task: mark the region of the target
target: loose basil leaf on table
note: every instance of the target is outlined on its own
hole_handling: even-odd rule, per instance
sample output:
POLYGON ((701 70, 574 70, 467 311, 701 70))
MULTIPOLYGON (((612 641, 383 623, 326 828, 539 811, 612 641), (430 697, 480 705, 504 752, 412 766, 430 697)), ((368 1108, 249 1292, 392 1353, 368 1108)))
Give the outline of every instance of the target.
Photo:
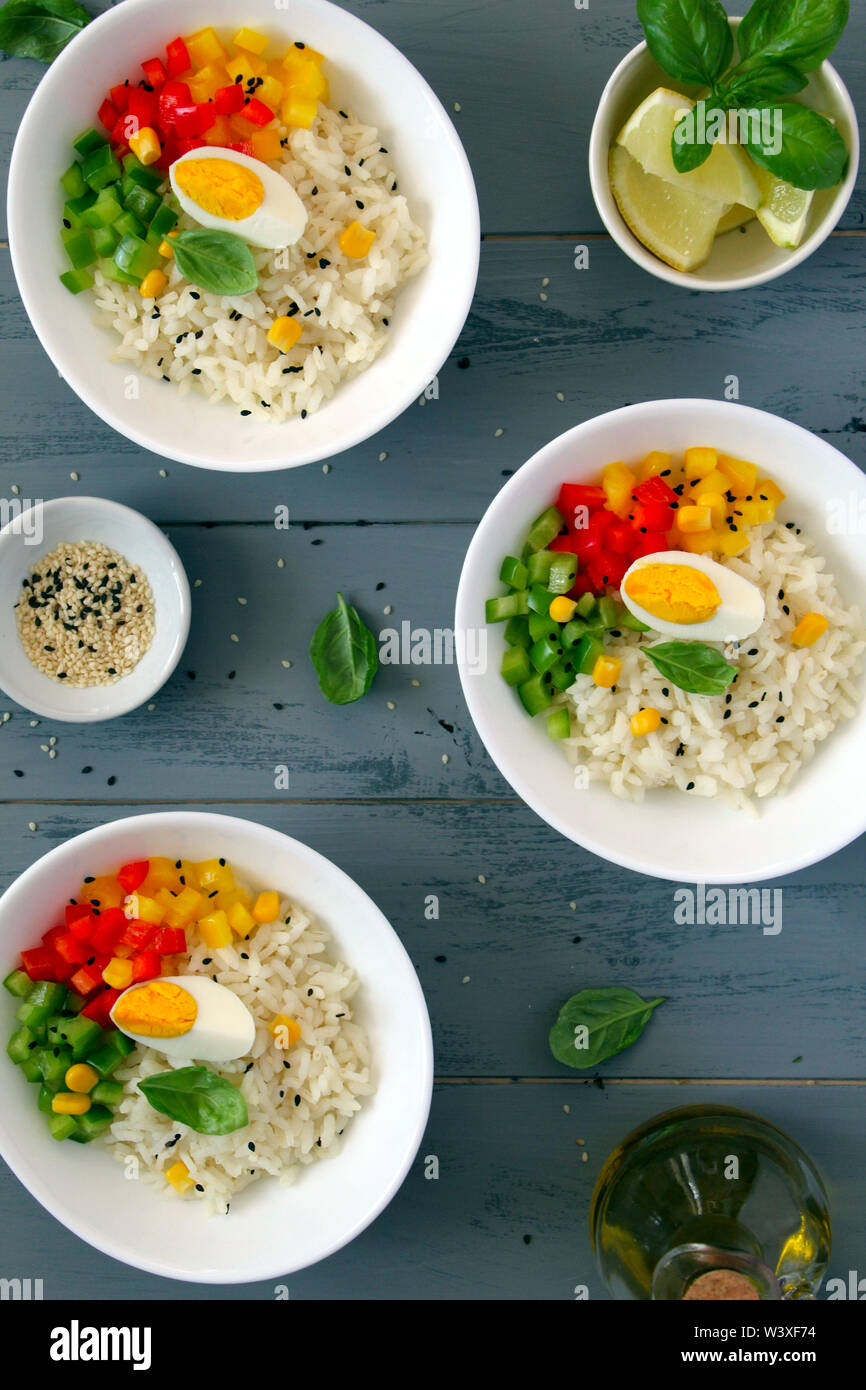
POLYGON ((721 695, 732 682, 737 673, 737 668, 727 663, 719 651, 712 647, 700 642, 673 641, 642 648, 643 654, 651 660, 663 677, 679 688, 689 693, 711 696, 721 695))
POLYGON ((137 1087, 156 1111, 187 1125, 197 1133, 216 1135, 227 1134, 248 1125, 248 1112, 244 1097, 236 1086, 206 1067, 190 1066, 157 1074, 140 1080, 137 1087))
POLYGON ((843 178, 848 160, 848 151, 843 137, 831 122, 810 108, 792 102, 781 102, 769 108, 771 123, 781 119, 781 147, 775 151, 773 136, 765 142, 758 130, 751 130, 745 146, 754 160, 776 177, 801 189, 819 189, 835 187, 843 178))
POLYGON ((26 57, 50 64, 73 37, 92 21, 92 15, 74 0, 8 0, 0 11, 0 50, 14 57, 26 57))
POLYGON ((226 231, 196 228, 182 231, 171 240, 174 257, 181 272, 189 282, 206 291, 227 296, 245 295, 258 286, 258 273, 250 247, 239 237, 226 231))
POLYGON ((742 58, 751 58, 758 55, 792 64, 803 72, 813 71, 833 51, 847 24, 850 10, 849 0, 755 0, 738 28, 737 43, 742 58))
POLYGON ((337 593, 338 607, 327 615, 318 626, 310 645, 310 656, 318 676, 321 691, 331 703, 346 704, 355 702, 367 692, 378 669, 378 655, 375 638, 353 606, 347 604, 342 594, 337 593))
POLYGON ((647 1002, 628 987, 606 987, 583 990, 573 995, 562 1007, 549 1035, 550 1049, 555 1059, 568 1066, 583 1069, 594 1067, 632 1045, 641 1035, 655 1008, 666 1000, 663 996, 647 1002))
POLYGON ((727 14, 719 0, 637 0, 637 14, 643 28, 650 53, 662 69, 671 76, 688 84, 712 86, 730 64, 733 52, 733 40, 727 14))

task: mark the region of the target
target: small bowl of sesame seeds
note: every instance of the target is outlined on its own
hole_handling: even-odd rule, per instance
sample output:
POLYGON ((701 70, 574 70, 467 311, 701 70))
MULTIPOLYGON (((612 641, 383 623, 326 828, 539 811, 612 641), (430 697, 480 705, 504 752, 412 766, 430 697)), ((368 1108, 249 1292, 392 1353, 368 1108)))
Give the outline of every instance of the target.
POLYGON ((94 497, 74 497, 35 503, 12 518, 0 533, 0 686, 5 694, 35 714, 65 722, 92 722, 119 717, 147 701, 170 677, 186 644, 190 621, 190 590, 181 560, 163 533, 143 515, 121 504, 94 497))

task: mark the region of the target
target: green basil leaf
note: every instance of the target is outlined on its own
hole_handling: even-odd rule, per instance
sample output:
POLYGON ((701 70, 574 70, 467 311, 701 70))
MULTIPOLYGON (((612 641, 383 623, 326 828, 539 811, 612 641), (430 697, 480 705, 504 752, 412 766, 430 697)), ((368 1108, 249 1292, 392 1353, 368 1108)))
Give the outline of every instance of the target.
POLYGON ((849 16, 849 0, 755 0, 738 28, 737 43, 742 58, 758 56, 781 59, 805 72, 813 70, 833 51, 846 26, 849 16))
POLYGON ((310 644, 310 657, 318 675, 320 690, 331 703, 346 704, 357 701, 367 692, 378 669, 378 655, 375 638, 360 617, 355 608, 347 604, 341 593, 337 593, 338 607, 327 615, 318 626, 310 644))
POLYGON ((782 121, 780 149, 774 150, 775 140, 764 140, 759 130, 751 131, 746 147, 754 160, 775 176, 801 189, 833 188, 843 179, 848 161, 848 151, 842 135, 829 120, 807 107, 792 102, 783 102, 770 106, 772 122, 782 121))
POLYGON ((676 126, 671 136, 671 150, 674 166, 679 173, 687 173, 701 166, 712 152, 712 142, 706 138, 706 124, 698 125, 699 107, 706 106, 706 102, 698 102, 695 107, 689 110, 676 126))
POLYGON ((53 61, 72 38, 91 21, 92 15, 74 0, 8 0, 0 11, 0 49, 11 56, 33 58, 47 64, 53 61))
POLYGON ((236 235, 225 231, 197 228, 180 232, 172 241, 174 256, 180 271, 190 283, 206 291, 226 296, 245 295, 258 286, 258 274, 250 247, 236 235))
POLYGON ((247 1125, 248 1113, 245 1099, 237 1087, 208 1068, 200 1066, 190 1066, 157 1074, 140 1080, 137 1087, 154 1109, 202 1134, 219 1135, 231 1133, 247 1125))
POLYGON ((717 92, 718 99, 727 107, 745 107, 794 94, 808 85, 808 78, 799 69, 788 63, 758 56, 738 65, 728 76, 717 92))
POLYGON ((737 673, 737 668, 728 663, 717 649, 700 642, 673 641, 643 648, 643 652, 654 664, 665 679, 684 691, 700 695, 715 696, 723 694, 737 673))
POLYGON ((549 1035, 549 1045, 555 1059, 567 1066, 583 1069, 594 1067, 632 1045, 641 1035, 655 1008, 665 1001, 664 996, 647 1002, 630 989, 621 986, 582 990, 570 997, 562 1007, 549 1035))
POLYGON ((637 14, 643 28, 650 53, 662 69, 673 78, 694 85, 713 85, 730 63, 733 51, 733 39, 727 15, 719 0, 637 0, 637 14))

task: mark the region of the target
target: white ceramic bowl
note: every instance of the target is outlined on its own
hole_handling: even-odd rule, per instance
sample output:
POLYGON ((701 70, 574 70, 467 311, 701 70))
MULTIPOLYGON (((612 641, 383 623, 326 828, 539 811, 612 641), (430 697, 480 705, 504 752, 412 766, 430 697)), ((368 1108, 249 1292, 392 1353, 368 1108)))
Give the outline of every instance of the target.
MULTIPOLYGON (((659 86, 673 87, 695 97, 697 90, 672 81, 655 62, 643 41, 628 53, 614 71, 603 92, 591 132, 589 152, 590 183, 597 208, 608 231, 623 251, 636 263, 660 279, 695 290, 721 291, 749 288, 778 277, 802 263, 824 242, 841 218, 855 186, 859 162, 859 134, 857 116, 850 95, 834 67, 826 61, 810 77, 808 86, 793 99, 833 117, 848 146, 850 157, 846 176, 838 188, 818 191, 813 201, 809 229, 801 245, 793 251, 775 246, 757 220, 717 239, 706 265, 691 273, 677 271, 658 258, 639 241, 622 218, 612 193, 608 173, 609 150, 624 123, 644 98, 659 86)), ((740 19, 731 19, 735 31, 740 19)))
POLYGON ((84 403, 121 434, 157 454, 201 467, 240 472, 282 469, 335 455, 380 431, 419 396, 444 363, 468 314, 477 276, 480 245, 479 215, 472 174, 454 127, 431 89, 407 59, 375 30, 326 0, 291 0, 290 8, 274 7, 273 0, 151 0, 124 0, 82 31, 48 69, 28 107, 17 135, 10 169, 8 199, 9 240, 17 283, 32 325, 55 366, 84 403), (274 424, 241 416, 235 407, 211 405, 195 392, 184 397, 165 383, 142 377, 139 400, 128 400, 125 382, 130 366, 107 361, 117 338, 92 322, 94 307, 91 294, 70 295, 56 277, 65 266, 59 235, 62 201, 58 179, 71 160, 71 139, 91 124, 109 85, 137 71, 143 56, 162 52, 168 39, 207 25, 235 29, 241 22, 287 40, 302 39, 326 54, 334 104, 354 106, 361 118, 377 125, 394 158, 401 189, 428 236, 430 263, 399 295, 387 347, 369 369, 341 386, 331 401, 306 419, 274 424))
POLYGON ((180 557, 161 530, 140 513, 118 503, 95 497, 70 497, 35 503, 0 530, 0 668, 0 686, 10 697, 38 716, 66 722, 89 722, 115 718, 141 705, 163 686, 175 668, 185 647, 190 627, 190 589, 180 557), (18 636, 14 608, 23 581, 35 563, 61 542, 99 541, 113 548, 146 574, 153 594, 155 611, 155 634, 152 644, 133 671, 112 685, 78 688, 51 679, 31 665, 18 636))
MULTIPOLYGON (((108 1256, 164 1277, 219 1284, 275 1278, 315 1263, 348 1243, 374 1220, 401 1186, 424 1134, 432 1092, 432 1045, 429 1019, 419 982, 399 938, 371 899, 338 867, 299 841, 253 822, 200 812, 164 812, 121 820, 93 829, 54 849, 23 873, 0 899, 0 949, 4 974, 15 965, 19 950, 35 942, 55 922, 58 906, 77 891, 83 871, 110 870, 126 861, 144 856, 225 857, 255 886, 274 886, 315 914, 332 935, 332 952, 352 966, 360 977, 356 1016, 369 1033, 376 1090, 348 1127, 339 1156, 307 1167, 291 1187, 265 1177, 239 1195, 228 1218, 209 1217, 202 1206, 126 1180, 123 1167, 97 1144, 83 1146, 53 1141, 35 1104, 36 1090, 4 1056, 0 1060, 0 1153, 25 1186, 65 1226, 108 1256)), ((2 1023, 6 1037, 14 1025, 15 1001, 3 990, 2 1023)))
MULTIPOLYGON (((460 660, 460 676, 470 714, 490 756, 509 783, 536 813, 566 836, 605 859, 642 873, 679 882, 744 883, 790 873, 831 855, 866 829, 866 704, 851 721, 840 724, 801 771, 787 795, 762 800, 759 820, 715 802, 663 788, 650 793, 641 804, 621 800, 599 783, 578 791, 564 753, 548 738, 543 720, 531 722, 499 672, 504 643, 502 623, 488 627, 487 668, 475 674, 460 660)), ((503 556, 520 553, 529 523, 555 498, 562 481, 594 481, 610 460, 640 460, 651 447, 676 453, 701 442, 762 464, 788 495, 779 513, 780 520, 794 519, 810 534, 836 576, 845 602, 859 603, 866 588, 866 548, 862 542, 866 504, 866 477, 838 451, 799 427, 753 408, 709 400, 676 400, 637 404, 597 417, 565 433, 535 454, 505 485, 488 508, 469 547, 459 584, 455 624, 459 634, 484 625, 484 599, 503 591, 497 577, 503 556), (830 504, 838 505, 849 519, 847 534, 828 534, 825 518, 830 504)))

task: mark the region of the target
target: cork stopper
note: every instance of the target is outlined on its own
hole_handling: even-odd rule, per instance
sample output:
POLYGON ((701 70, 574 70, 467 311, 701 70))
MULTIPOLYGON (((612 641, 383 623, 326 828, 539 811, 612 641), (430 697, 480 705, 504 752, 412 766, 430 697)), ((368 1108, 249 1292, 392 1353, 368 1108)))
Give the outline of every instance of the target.
POLYGON ((753 1283, 746 1275, 731 1269, 715 1269, 699 1275, 689 1286, 682 1296, 682 1301, 760 1301, 760 1294, 753 1283))

